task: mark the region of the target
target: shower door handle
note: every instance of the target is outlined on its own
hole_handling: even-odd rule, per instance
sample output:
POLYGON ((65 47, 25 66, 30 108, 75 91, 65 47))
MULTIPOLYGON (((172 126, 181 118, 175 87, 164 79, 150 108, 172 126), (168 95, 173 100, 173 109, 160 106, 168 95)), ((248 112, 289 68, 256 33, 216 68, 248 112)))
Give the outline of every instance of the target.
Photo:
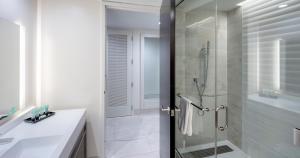
POLYGON ((219 106, 218 106, 215 113, 215 125, 218 130, 223 131, 227 128, 228 128, 228 107, 223 105, 219 106), (225 109, 225 118, 226 116, 225 121, 225 125, 223 126, 219 126, 218 123, 219 111, 225 109))

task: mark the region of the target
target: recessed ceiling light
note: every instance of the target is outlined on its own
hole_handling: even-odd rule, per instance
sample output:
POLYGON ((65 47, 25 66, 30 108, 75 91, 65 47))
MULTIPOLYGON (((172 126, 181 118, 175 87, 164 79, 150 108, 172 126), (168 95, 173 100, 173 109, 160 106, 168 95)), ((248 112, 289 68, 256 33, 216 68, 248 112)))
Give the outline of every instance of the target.
POLYGON ((282 4, 277 7, 279 8, 284 8, 288 6, 287 4, 282 4))
POLYGON ((158 25, 162 24, 160 23, 162 22, 158 22, 158 25))

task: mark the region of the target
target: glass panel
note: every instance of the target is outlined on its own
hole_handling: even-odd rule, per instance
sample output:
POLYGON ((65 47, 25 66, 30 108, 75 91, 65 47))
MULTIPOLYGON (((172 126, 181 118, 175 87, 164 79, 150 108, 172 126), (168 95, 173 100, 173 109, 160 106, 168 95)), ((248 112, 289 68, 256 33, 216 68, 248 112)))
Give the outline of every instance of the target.
POLYGON ((176 7, 176 89, 176 93, 178 96, 176 102, 178 107, 181 111, 176 113, 176 148, 179 157, 187 158, 187 157, 191 158, 203 156, 214 156, 215 152, 215 142, 216 138, 215 123, 215 113, 214 111, 216 103, 215 90, 215 40, 215 25, 216 5, 215 1, 207 0, 185 0, 176 7), (192 111, 185 112, 185 107, 190 108, 188 106, 184 106, 184 98, 187 98, 188 101, 192 102, 192 111), (211 111, 202 111, 207 108, 211 111), (186 122, 187 126, 184 126, 186 122))
POLYGON ((262 158, 300 158, 299 142, 300 140, 296 133, 300 127, 299 123, 300 119, 300 108, 299 104, 300 96, 300 89, 299 85, 300 81, 300 57, 299 53, 300 47, 300 0, 249 0, 245 1, 233 0, 217 0, 217 39, 216 72, 217 107, 223 105, 228 108, 227 114, 228 118, 228 127, 224 129, 226 122, 226 108, 219 110, 218 124, 218 147, 225 143, 234 150, 225 154, 219 154, 218 157, 222 157, 239 158, 243 157, 262 158))
POLYGON ((299 85, 300 81, 300 52, 300 17, 299 19, 300 4, 300 0, 260 0, 258 1, 247 1, 242 4, 243 14, 243 67, 244 96, 243 109, 243 139, 242 143, 244 151, 251 157, 262 158, 266 157, 279 158, 286 157, 293 158, 300 157, 299 143, 293 140, 293 135, 295 128, 300 128, 300 108, 299 104, 300 94, 300 89, 299 85))

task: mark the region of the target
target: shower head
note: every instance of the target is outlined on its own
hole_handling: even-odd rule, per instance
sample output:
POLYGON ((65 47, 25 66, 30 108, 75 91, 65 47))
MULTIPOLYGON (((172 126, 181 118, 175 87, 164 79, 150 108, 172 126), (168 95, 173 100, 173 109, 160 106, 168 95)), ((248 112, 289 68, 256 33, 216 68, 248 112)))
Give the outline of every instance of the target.
POLYGON ((200 56, 206 56, 207 54, 206 48, 202 48, 200 51, 200 56))
POLYGON ((202 52, 206 52, 206 48, 203 48, 199 51, 202 52))
POLYGON ((205 56, 203 57, 208 56, 210 47, 210 43, 208 40, 206 46, 207 47, 203 46, 200 51, 200 56, 205 56))

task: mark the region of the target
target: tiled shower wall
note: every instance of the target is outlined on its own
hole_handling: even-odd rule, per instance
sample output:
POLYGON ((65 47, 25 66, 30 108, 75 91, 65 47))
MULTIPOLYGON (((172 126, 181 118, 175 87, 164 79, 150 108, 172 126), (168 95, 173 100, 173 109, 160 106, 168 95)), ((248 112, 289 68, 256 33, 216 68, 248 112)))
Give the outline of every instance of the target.
POLYGON ((228 61, 227 66, 228 78, 227 76, 228 84, 228 97, 229 117, 228 136, 228 140, 239 147, 241 147, 242 129, 242 10, 239 8, 232 10, 227 13, 228 27, 227 51, 228 61))

